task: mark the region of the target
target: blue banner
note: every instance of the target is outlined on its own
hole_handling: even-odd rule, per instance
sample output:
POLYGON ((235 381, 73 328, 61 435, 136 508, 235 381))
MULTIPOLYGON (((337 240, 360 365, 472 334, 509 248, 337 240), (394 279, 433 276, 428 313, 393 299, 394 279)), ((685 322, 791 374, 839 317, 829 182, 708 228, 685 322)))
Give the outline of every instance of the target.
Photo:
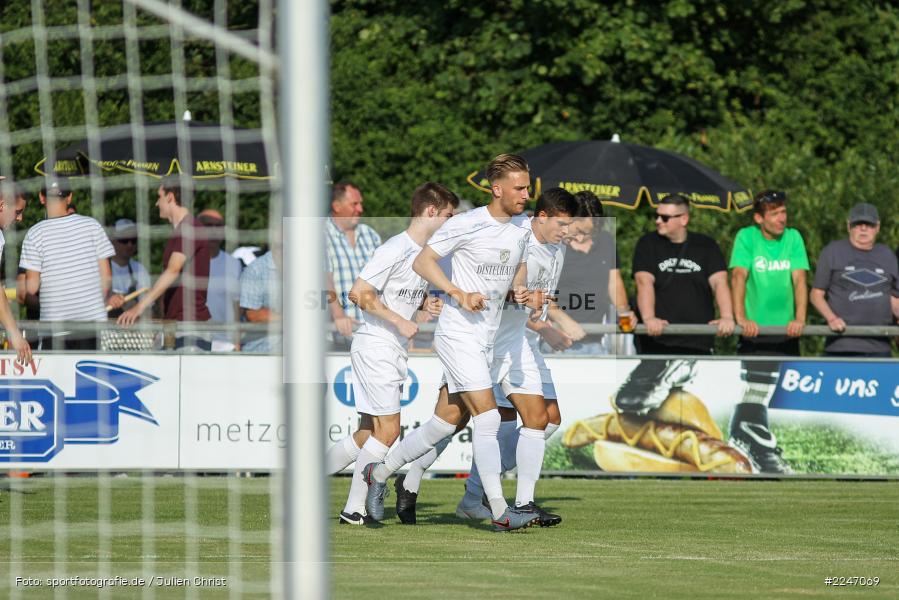
POLYGON ((138 391, 159 380, 155 376, 126 366, 98 361, 86 360, 75 364, 76 394, 67 398, 52 381, 44 379, 0 379, 0 462, 48 462, 67 444, 112 444, 118 440, 120 414, 125 414, 158 426, 158 422, 137 396, 138 391))
POLYGON ((896 361, 860 362, 786 362, 781 362, 777 385, 770 403, 770 408, 823 412, 891 416, 899 417, 899 365, 896 361))

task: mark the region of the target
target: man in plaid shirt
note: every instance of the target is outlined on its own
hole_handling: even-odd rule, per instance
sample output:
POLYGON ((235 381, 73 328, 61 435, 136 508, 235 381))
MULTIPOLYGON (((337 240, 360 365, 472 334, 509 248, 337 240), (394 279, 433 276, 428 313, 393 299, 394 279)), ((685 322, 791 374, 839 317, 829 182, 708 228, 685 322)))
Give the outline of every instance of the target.
POLYGON ((327 271, 326 282, 329 290, 336 294, 337 301, 329 304, 331 316, 338 332, 333 338, 335 345, 349 350, 353 326, 362 320, 361 310, 348 299, 348 295, 359 273, 381 243, 381 238, 371 227, 359 223, 363 210, 363 197, 358 187, 351 183, 336 183, 332 191, 330 216, 326 221, 327 271))

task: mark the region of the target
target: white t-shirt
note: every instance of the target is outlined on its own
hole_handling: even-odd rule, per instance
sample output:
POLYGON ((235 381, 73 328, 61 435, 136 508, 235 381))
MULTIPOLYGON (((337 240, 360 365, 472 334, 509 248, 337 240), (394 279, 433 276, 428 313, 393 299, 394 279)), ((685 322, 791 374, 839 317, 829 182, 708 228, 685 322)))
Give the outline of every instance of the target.
POLYGON ((107 318, 101 284, 98 260, 114 256, 114 250, 103 228, 95 219, 77 214, 51 218, 40 221, 29 229, 23 242, 20 268, 40 272, 40 290, 41 320, 52 321, 66 320, 101 321, 107 318))
MULTIPOLYGON (((381 301, 385 306, 405 319, 411 320, 427 292, 428 283, 412 270, 412 263, 422 249, 406 232, 401 232, 377 248, 369 261, 365 264, 358 277, 370 284, 379 292, 381 301)), ((405 353, 408 339, 400 334, 393 325, 365 311, 362 311, 363 324, 353 335, 352 351, 387 341, 398 346, 405 353)))
MULTIPOLYGON (((529 290, 542 289, 552 293, 556 291, 564 260, 565 252, 565 244, 539 243, 533 234, 529 237, 527 262, 528 282, 527 286, 529 290)), ((539 346, 540 334, 526 327, 526 323, 533 309, 513 303, 506 303, 502 312, 502 318, 496 340, 496 348, 514 345, 524 334, 529 343, 535 347, 539 346)), ((541 313, 541 321, 548 317, 548 304, 541 313)))
POLYGON ((435 334, 455 337, 470 335, 486 348, 492 345, 499 325, 501 309, 520 263, 527 262, 528 240, 531 234, 528 218, 524 215, 519 215, 506 222, 501 222, 492 217, 486 207, 480 207, 449 219, 431 238, 428 245, 441 257, 452 253, 452 283, 466 293, 479 292, 487 297, 487 307, 484 311, 471 312, 459 307, 454 299, 448 298, 440 316, 435 334))
POLYGON ((225 323, 237 322, 239 316, 235 311, 235 304, 239 302, 240 296, 240 278, 244 264, 240 260, 220 250, 216 257, 210 259, 209 277, 207 289, 207 299, 206 303, 211 315, 210 322, 225 323))
POLYGON ((112 260, 110 261, 112 276, 111 290, 115 293, 124 295, 145 287, 150 287, 151 283, 149 274, 143 265, 134 259, 130 259, 128 264, 122 266, 112 260), (135 288, 132 290, 132 284, 135 288))

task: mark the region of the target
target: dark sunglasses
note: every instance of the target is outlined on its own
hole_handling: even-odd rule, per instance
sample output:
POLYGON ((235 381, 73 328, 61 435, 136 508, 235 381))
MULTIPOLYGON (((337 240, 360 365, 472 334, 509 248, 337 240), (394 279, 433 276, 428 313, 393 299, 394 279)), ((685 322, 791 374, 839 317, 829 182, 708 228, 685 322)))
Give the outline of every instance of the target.
POLYGON ((661 219, 663 223, 668 223, 670 219, 682 216, 687 213, 681 213, 673 215, 666 215, 655 213, 652 217, 653 221, 661 219))
POLYGON ((866 221, 858 221, 850 223, 850 228, 856 228, 862 226, 863 226, 874 229, 877 225, 876 224, 872 224, 866 221))
POLYGON ((785 192, 777 191, 773 191, 765 194, 757 199, 755 203, 769 203, 784 202, 787 200, 787 196, 785 192))
POLYGON ((121 244, 125 244, 136 245, 137 243, 137 239, 131 238, 127 239, 121 239, 116 241, 121 244))

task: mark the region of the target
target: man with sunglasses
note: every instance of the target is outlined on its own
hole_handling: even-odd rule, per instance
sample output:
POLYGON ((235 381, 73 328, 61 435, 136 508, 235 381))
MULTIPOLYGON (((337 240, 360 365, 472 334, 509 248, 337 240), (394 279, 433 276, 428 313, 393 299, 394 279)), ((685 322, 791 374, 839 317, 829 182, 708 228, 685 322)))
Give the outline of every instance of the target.
MULTIPOLYGON (((847 223, 848 238, 832 242, 825 247, 819 258, 810 298, 812 304, 824 318, 832 331, 841 332, 849 325, 892 325, 899 314, 899 269, 896 256, 887 246, 875 242, 881 226, 877 207, 867 203, 858 203, 851 209, 847 223)), ((889 358, 891 354, 890 339, 881 337, 828 337, 824 354, 831 356, 859 356, 889 358)))
POLYGON ((632 271, 636 282, 638 308, 649 335, 641 339, 641 353, 646 354, 710 354, 714 344, 713 336, 662 336, 664 329, 669 323, 690 324, 715 324, 719 337, 733 334, 734 326, 731 297, 727 282, 727 268, 723 253, 715 240, 705 235, 689 232, 690 212, 689 200, 682 195, 673 194, 661 199, 654 215, 656 231, 643 236, 635 247, 632 271), (722 317, 715 320, 715 304, 722 317))
MULTIPOLYGON (((753 206, 754 224, 740 230, 735 239, 730 262, 735 316, 743 331, 739 347, 739 353, 772 356, 796 356, 800 355, 799 340, 806 318, 808 292, 806 284, 809 265, 804 241, 797 230, 786 226, 787 220, 786 193, 777 191, 765 191, 756 196, 753 206), (787 336, 757 338, 760 326, 786 326, 787 336)), ((770 430, 767 410, 781 366, 778 361, 744 361, 740 372, 746 386, 742 402, 736 405, 731 421, 729 444, 747 455, 756 471, 774 473, 792 473, 789 465, 782 457, 776 439, 770 430)))
POLYGON ((139 262, 133 258, 137 251, 137 228, 135 222, 126 218, 121 218, 116 221, 113 228, 112 243, 115 254, 110 260, 112 274, 111 293, 106 303, 114 308, 109 313, 110 318, 116 318, 124 311, 136 304, 136 298, 126 303, 124 297, 140 289, 147 288, 151 285, 150 277, 145 267, 139 262))
MULTIPOLYGON (((720 337, 731 335, 735 329, 730 291, 727 284, 727 268, 723 253, 715 240, 707 236, 689 231, 689 199, 677 193, 661 198, 654 215, 656 231, 643 236, 635 247, 632 271, 636 282, 638 307, 649 335, 640 338, 641 355, 706 355, 712 352, 714 341, 713 336, 662 336, 664 329, 670 323, 714 324, 720 337), (721 317, 715 321, 715 304, 721 317)), ((630 374, 615 396, 615 406, 620 412, 640 414, 659 408, 674 387, 688 384, 695 375, 695 358, 663 360, 655 359, 642 360, 630 374)))

